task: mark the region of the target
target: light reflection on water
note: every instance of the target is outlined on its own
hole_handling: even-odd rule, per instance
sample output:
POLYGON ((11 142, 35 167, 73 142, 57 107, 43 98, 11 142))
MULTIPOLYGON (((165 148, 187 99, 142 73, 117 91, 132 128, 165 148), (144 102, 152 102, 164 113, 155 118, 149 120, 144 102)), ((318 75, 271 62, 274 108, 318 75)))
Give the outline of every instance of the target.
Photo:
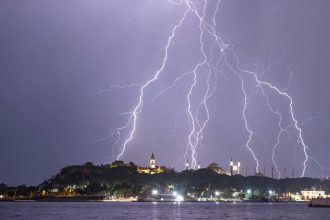
POLYGON ((182 202, 164 203, 160 202, 148 203, 140 203, 136 202, 132 203, 96 202, 82 202, 78 203, 68 202, 33 202, 29 203, 25 202, 19 203, 0 202, 0 220, 15 219, 100 219, 185 219, 233 219, 237 220, 244 219, 297 219, 301 220, 306 219, 310 220, 325 219, 330 219, 330 208, 308 208, 306 204, 288 203, 190 203, 182 202))

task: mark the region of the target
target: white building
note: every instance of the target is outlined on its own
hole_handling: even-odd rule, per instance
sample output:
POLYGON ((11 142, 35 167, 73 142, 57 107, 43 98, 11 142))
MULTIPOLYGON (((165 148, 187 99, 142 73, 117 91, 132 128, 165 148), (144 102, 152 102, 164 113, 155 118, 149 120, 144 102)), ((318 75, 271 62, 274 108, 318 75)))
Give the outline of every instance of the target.
POLYGON ((321 190, 318 190, 312 189, 310 190, 304 190, 299 193, 294 194, 290 194, 291 199, 295 201, 308 201, 314 198, 330 198, 330 195, 326 195, 325 191, 321 190))
POLYGON ((303 199, 308 200, 314 198, 325 198, 327 197, 325 193, 325 191, 319 190, 319 191, 314 189, 312 190, 305 190, 301 191, 301 195, 303 199))

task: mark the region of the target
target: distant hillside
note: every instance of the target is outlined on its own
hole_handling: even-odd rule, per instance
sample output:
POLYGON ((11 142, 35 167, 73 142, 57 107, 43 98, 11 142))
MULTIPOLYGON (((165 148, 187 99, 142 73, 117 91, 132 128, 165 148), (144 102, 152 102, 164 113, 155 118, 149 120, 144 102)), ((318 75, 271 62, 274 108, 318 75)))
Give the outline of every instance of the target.
POLYGON ((196 196, 205 196, 216 191, 220 191, 229 197, 235 192, 239 192, 243 193, 251 190, 255 194, 251 195, 257 199, 263 198, 270 190, 279 194, 283 194, 289 192, 296 193, 302 190, 311 188, 320 189, 330 192, 330 181, 310 178, 296 178, 276 179, 260 176, 252 176, 244 177, 240 175, 229 176, 227 175, 221 175, 211 169, 207 168, 196 170, 186 170, 181 172, 177 172, 173 170, 165 169, 163 173, 155 174, 138 173, 138 167, 132 162, 125 164, 121 161, 116 161, 112 164, 97 166, 90 162, 80 165, 68 166, 61 169, 59 173, 37 186, 33 187, 20 186, 14 187, 9 187, 4 184, 0 184, 0 194, 9 199, 16 199, 21 197, 28 198, 53 197, 92 196, 123 197, 136 197, 143 198, 149 196, 153 189, 157 189, 164 193, 174 189, 187 194, 191 193, 196 196))
POLYGON ((189 171, 176 172, 173 170, 168 170, 163 173, 151 175, 138 173, 137 168, 134 163, 125 164, 122 162, 116 162, 110 165, 96 166, 91 163, 87 163, 80 166, 69 166, 62 169, 56 176, 41 184, 40 187, 45 188, 67 187, 69 185, 74 185, 79 188, 87 187, 91 184, 97 183, 105 188, 111 188, 123 185, 141 188, 143 187, 148 188, 156 187, 163 188, 170 185, 187 190, 203 191, 206 188, 210 187, 219 190, 223 190, 232 188, 237 190, 256 189, 263 191, 274 190, 279 193, 291 192, 293 193, 314 187, 318 189, 321 188, 326 191, 330 192, 330 181, 311 178, 297 178, 275 179, 259 176, 252 176, 244 177, 240 175, 230 176, 219 174, 210 169, 188 170, 189 171))

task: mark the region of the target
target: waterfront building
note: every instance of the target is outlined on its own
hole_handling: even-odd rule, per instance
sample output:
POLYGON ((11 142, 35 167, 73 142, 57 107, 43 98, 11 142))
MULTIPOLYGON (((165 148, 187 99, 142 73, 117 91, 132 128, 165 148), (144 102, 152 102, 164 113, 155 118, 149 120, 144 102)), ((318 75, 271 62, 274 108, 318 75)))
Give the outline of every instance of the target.
POLYGON ((312 199, 313 198, 325 198, 327 197, 325 193, 325 191, 321 190, 317 190, 314 189, 310 190, 305 190, 301 191, 301 195, 303 199, 308 200, 312 199))
POLYGON ((330 198, 330 195, 327 195, 325 191, 321 190, 317 190, 314 188, 307 190, 303 190, 299 193, 293 194, 289 193, 289 197, 290 196, 292 200, 297 201, 308 201, 315 198, 330 198))

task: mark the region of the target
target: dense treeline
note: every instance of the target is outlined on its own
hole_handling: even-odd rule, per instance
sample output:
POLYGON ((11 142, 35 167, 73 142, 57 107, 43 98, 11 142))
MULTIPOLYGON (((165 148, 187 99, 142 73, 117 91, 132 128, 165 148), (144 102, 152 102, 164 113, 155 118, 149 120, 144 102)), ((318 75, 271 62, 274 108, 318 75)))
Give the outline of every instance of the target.
POLYGON ((176 172, 173 170, 167 170, 163 173, 151 175, 137 172, 137 166, 133 163, 125 164, 121 161, 117 161, 108 165, 95 166, 90 162, 83 165, 78 165, 65 167, 56 175, 35 187, 27 187, 23 185, 15 187, 9 187, 4 184, 0 184, 0 194, 15 195, 20 195, 26 197, 33 194, 39 196, 41 192, 50 194, 55 188, 59 192, 73 192, 77 195, 102 195, 106 194, 116 196, 128 197, 137 195, 142 196, 150 193, 150 189, 156 188, 161 190, 171 186, 183 192, 193 192, 202 195, 206 192, 212 190, 227 191, 225 190, 246 191, 247 189, 256 190, 262 193, 266 192, 270 189, 279 193, 284 193, 288 192, 295 193, 305 189, 310 189, 313 187, 330 192, 330 181, 311 178, 296 178, 274 179, 266 177, 254 176, 244 177, 240 175, 230 176, 219 174, 210 169, 189 170, 180 172, 176 172))

